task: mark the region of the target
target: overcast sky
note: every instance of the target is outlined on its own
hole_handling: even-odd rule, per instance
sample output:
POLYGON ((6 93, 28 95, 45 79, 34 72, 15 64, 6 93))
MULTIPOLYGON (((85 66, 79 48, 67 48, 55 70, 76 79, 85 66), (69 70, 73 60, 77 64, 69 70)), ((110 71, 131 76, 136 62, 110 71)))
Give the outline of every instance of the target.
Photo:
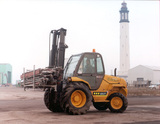
MULTIPOLYGON (((120 60, 119 56, 120 54, 120 22, 119 24, 120 16, 119 11, 121 7, 122 0, 112 1, 114 0, 87 0, 89 1, 81 0, 12 0, 0 0, 0 63, 10 63, 13 68, 12 82, 15 83, 15 81, 19 79, 24 67, 27 69, 32 69, 34 64, 38 68, 44 68, 48 66, 49 60, 49 55, 48 51, 49 43, 49 34, 50 30, 57 29, 62 27, 67 29, 66 43, 69 47, 66 51, 66 58, 68 58, 72 55, 84 52, 91 52, 94 47, 97 52, 101 53, 104 59, 106 74, 111 74, 111 70, 115 68, 119 68, 120 60)), ((159 1, 135 1, 125 0, 129 11, 129 31, 130 53, 130 64, 132 68, 138 65, 160 66, 160 46, 159 31, 160 27, 159 22, 159 1)))

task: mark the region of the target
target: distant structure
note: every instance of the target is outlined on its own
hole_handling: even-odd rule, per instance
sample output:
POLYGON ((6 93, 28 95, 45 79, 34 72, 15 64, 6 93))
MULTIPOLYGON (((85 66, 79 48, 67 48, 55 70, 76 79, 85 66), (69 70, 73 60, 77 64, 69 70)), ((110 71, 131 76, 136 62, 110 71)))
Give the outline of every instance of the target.
POLYGON ((120 14, 120 22, 119 20, 120 26, 120 69, 118 75, 121 77, 127 78, 128 76, 128 71, 130 67, 130 59, 129 44, 129 23, 128 14, 129 12, 127 8, 127 4, 124 2, 120 5, 122 5, 120 12, 119 10, 120 14))
POLYGON ((129 21, 128 17, 129 12, 127 6, 128 5, 124 2, 123 1, 122 6, 119 12, 120 12, 120 22, 119 20, 120 26, 120 68, 118 74, 118 76, 124 78, 127 82, 129 86, 142 87, 146 87, 152 84, 160 84, 160 67, 150 66, 143 65, 139 65, 135 67, 130 69, 130 58, 129 41, 129 21))
POLYGON ((12 66, 9 64, 5 63, 1 64, 0 62, 0 85, 11 84, 12 82, 12 66))
POLYGON ((139 65, 133 68, 129 69, 128 78, 128 85, 133 86, 139 86, 137 87, 146 86, 152 84, 160 84, 160 67, 153 66, 139 65))

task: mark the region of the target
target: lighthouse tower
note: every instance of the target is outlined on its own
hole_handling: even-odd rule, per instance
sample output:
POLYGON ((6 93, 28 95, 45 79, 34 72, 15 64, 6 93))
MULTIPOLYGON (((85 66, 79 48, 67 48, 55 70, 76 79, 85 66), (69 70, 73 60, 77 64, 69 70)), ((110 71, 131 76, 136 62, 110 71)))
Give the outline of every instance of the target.
POLYGON ((124 77, 128 76, 128 71, 130 67, 130 60, 129 45, 129 25, 128 14, 129 12, 127 8, 127 5, 124 1, 122 4, 121 10, 119 11, 120 13, 120 23, 119 21, 120 25, 120 66, 119 75, 122 76, 126 76, 124 77))

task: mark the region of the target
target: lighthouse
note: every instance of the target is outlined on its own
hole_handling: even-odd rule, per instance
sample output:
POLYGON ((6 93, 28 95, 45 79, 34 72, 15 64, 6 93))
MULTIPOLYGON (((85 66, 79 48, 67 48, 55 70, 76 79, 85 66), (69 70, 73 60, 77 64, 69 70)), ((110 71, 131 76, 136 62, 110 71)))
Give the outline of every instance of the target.
POLYGON ((120 22, 119 20, 120 26, 120 66, 119 75, 121 76, 128 77, 128 71, 130 67, 130 60, 129 45, 129 18, 128 20, 129 15, 128 17, 129 12, 127 7, 127 3, 124 2, 121 4, 122 6, 119 12, 120 12, 120 22))

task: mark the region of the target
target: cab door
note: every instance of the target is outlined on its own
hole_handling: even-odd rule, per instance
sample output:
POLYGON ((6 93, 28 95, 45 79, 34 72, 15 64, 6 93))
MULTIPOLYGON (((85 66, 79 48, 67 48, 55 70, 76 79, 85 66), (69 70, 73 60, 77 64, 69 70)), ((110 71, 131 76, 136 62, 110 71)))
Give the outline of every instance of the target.
POLYGON ((105 74, 104 66, 102 58, 103 57, 99 54, 97 54, 96 57, 96 78, 97 84, 97 88, 99 88, 99 86, 100 86, 105 74))
POLYGON ((77 74, 79 78, 80 78, 86 81, 90 84, 91 89, 95 89, 96 87, 96 70, 95 59, 95 55, 93 54, 85 53, 82 57, 79 67, 77 74))
POLYGON ((90 84, 91 89, 98 89, 100 85, 103 78, 104 72, 104 70, 102 60, 100 55, 96 53, 86 53, 82 56, 77 73, 77 76, 82 79, 86 81, 90 84))

